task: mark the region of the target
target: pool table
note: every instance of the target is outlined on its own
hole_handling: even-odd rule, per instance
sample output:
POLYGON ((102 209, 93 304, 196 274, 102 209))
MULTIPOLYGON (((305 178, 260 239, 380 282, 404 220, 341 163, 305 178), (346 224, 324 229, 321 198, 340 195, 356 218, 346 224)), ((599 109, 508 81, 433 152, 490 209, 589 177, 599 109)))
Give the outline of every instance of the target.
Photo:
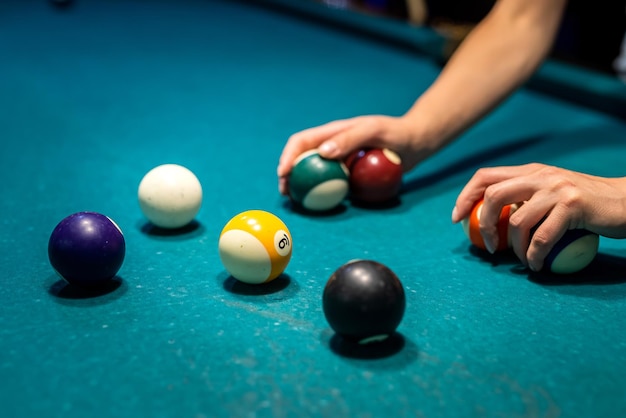
POLYGON ((68 7, 55 7, 46 1, 3 0, 0 4, 0 152, 1 198, 0 414, 5 417, 609 417, 626 415, 626 241, 601 238, 598 256, 586 270, 568 277, 528 273, 510 253, 488 256, 471 246, 460 227, 449 220, 457 194, 478 167, 537 161, 604 176, 626 176, 626 89, 617 79, 549 61, 531 81, 449 147, 405 175, 400 197, 396 204, 373 208, 346 202, 326 215, 299 212, 277 190, 276 165, 289 134, 330 120, 364 114, 401 115, 440 72, 447 42, 435 33, 394 20, 331 9, 309 1, 156 0, 151 2, 102 0, 76 1, 68 7), (396 334, 380 345, 354 346, 335 336, 322 312, 322 290, 333 271, 351 259, 372 259, 387 265, 399 276, 406 293, 406 311, 396 334), (50 234, 59 220, 77 211, 95 211, 111 216, 124 232, 127 254, 118 275, 104 289, 89 292, 66 284, 53 271, 46 252, 50 234), (264 209, 284 220, 293 237, 293 256, 283 275, 264 286, 245 285, 228 276, 216 251, 220 231, 231 217, 247 209, 264 209), (205 198, 193 225, 172 233, 154 228, 141 213, 136 195, 140 180, 152 167, 173 162, 192 169, 202 184, 205 198))

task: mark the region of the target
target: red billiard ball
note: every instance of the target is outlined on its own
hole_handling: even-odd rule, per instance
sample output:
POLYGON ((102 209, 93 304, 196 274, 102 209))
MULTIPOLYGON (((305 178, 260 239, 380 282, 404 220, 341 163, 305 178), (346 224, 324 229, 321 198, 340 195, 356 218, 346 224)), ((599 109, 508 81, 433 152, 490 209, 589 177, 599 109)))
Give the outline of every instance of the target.
POLYGON ((323 291, 323 310, 330 327, 339 335, 349 340, 363 344, 384 340, 395 332, 402 319, 405 309, 406 302, 404 288, 395 273, 386 266, 375 261, 367 260, 355 260, 345 264, 335 271, 329 279, 323 291))
POLYGON ((393 151, 386 149, 363 149, 351 154, 346 160, 346 165, 350 174, 349 179, 350 194, 353 199, 360 202, 371 203, 381 203, 389 201, 397 196, 400 190, 402 183, 402 169, 400 157, 393 151))
POLYGON ((102 285, 114 277, 122 265, 125 255, 125 241, 121 230, 109 217, 95 212, 78 212, 63 219, 54 229, 49 239, 48 252, 50 262, 55 271, 70 284, 89 287, 102 285))
MULTIPOLYGON (((486 247, 479 228, 481 213, 483 205, 483 201, 481 198, 474 206, 469 217, 462 220, 462 226, 467 236, 476 247, 486 250, 486 247)), ((518 209, 518 204, 512 204, 510 205, 506 205, 501 211, 497 227, 498 231, 498 245, 495 251, 502 251, 510 248, 509 220, 510 216, 518 209)))

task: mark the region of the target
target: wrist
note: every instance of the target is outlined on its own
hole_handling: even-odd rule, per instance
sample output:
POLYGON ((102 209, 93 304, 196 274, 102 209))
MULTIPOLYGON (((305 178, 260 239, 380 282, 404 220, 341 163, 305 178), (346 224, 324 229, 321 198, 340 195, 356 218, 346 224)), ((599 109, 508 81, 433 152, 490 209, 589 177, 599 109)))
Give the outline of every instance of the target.
POLYGON ((417 106, 415 106, 401 118, 401 123, 405 125, 404 129, 408 136, 407 140, 407 144, 411 154, 414 155, 418 162, 427 158, 434 154, 446 146, 451 141, 453 137, 445 128, 445 124, 441 124, 435 116, 429 115, 425 112, 421 112, 417 106))

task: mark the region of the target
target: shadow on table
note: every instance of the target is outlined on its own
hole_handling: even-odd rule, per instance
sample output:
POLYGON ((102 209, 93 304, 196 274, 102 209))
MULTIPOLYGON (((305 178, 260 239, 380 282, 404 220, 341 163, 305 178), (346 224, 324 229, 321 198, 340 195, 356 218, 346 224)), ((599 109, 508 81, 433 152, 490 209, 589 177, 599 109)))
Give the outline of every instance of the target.
POLYGON ((289 275, 283 273, 278 277, 270 282, 259 284, 250 284, 242 282, 225 273, 222 275, 218 276, 218 280, 222 280, 222 285, 225 291, 235 295, 246 297, 255 297, 259 302, 268 301, 274 302, 278 300, 286 300, 292 298, 299 290, 297 282, 291 279, 289 275))
POLYGON ((352 206, 362 209, 376 211, 376 210, 380 211, 394 209, 399 207, 402 203, 400 196, 394 198, 387 201, 381 202, 369 202, 361 201, 356 199, 350 198, 350 202, 352 206))
POLYGON ((287 199, 282 203, 283 208, 299 215, 312 218, 321 218, 339 216, 347 213, 351 207, 367 210, 376 211, 381 211, 395 209, 401 206, 402 202, 400 196, 383 202, 368 202, 352 198, 348 195, 345 200, 345 203, 342 203, 331 209, 323 211, 315 211, 306 209, 300 204, 289 199, 287 199))
MULTIPOLYGON (((626 283, 626 258, 604 253, 598 253, 594 260, 585 268, 578 272, 564 275, 547 272, 533 272, 521 265, 519 261, 512 251, 506 251, 499 253, 491 254, 474 246, 470 246, 469 252, 474 256, 490 264, 495 268, 505 266, 514 274, 524 276, 529 280, 540 285, 563 290, 567 288, 571 289, 579 286, 581 290, 575 292, 570 290, 569 293, 576 293, 582 295, 594 296, 594 292, 582 290, 584 286, 592 286, 596 288, 622 284, 626 283)), ((612 293, 609 295, 605 293, 597 294, 597 298, 626 298, 626 287, 612 287, 612 293)))
POLYGON ((332 352, 343 358, 354 360, 362 360, 369 364, 376 363, 379 367, 388 368, 404 368, 409 364, 417 360, 419 356, 419 350, 415 343, 400 333, 396 332, 383 341, 376 342, 368 344, 359 344, 358 342, 352 341, 332 332, 329 328, 321 333, 320 339, 324 345, 328 346, 332 352), (383 360, 383 364, 378 362, 383 360))
POLYGON ((594 160, 584 159, 586 149, 597 150, 604 146, 615 148, 614 152, 624 151, 623 130, 622 124, 608 122, 584 128, 571 129, 552 127, 542 134, 533 132, 525 135, 523 131, 516 137, 509 137, 513 134, 504 134, 499 139, 504 142, 482 145, 476 149, 466 147, 472 138, 465 140, 456 153, 429 168, 423 166, 408 178, 400 193, 405 203, 412 204, 423 201, 428 195, 441 195, 441 188, 436 186, 446 185, 459 192, 473 173, 480 167, 508 165, 517 165, 522 161, 537 161, 537 155, 542 156, 543 163, 560 165, 567 154, 573 154, 573 168, 585 171, 603 167, 594 160))
POLYGON ((333 352, 344 357, 359 359, 378 359, 392 356, 400 352, 405 347, 405 337, 401 334, 396 332, 384 340, 365 344, 361 344, 355 341, 345 338, 338 334, 334 334, 329 341, 329 346, 333 352))
POLYGON ((295 202, 290 199, 285 199, 282 205, 284 209, 292 212, 302 216, 313 218, 320 218, 336 216, 346 213, 348 208, 346 204, 342 203, 335 207, 331 209, 323 211, 317 211, 309 210, 305 208, 301 205, 295 202))
POLYGON ((156 239, 177 241, 188 240, 200 236, 204 233, 205 227, 195 219, 183 227, 170 229, 158 227, 150 222, 139 221, 138 228, 143 234, 156 239))
POLYGON ((581 284, 612 285, 626 283, 626 258, 616 256, 608 254, 598 253, 595 259, 584 269, 577 273, 565 275, 559 275, 541 272, 537 273, 533 272, 529 274, 529 279, 540 284, 557 286, 562 285, 581 284))
POLYGON ((514 142, 497 145, 468 156, 452 164, 444 166, 437 170, 429 174, 411 180, 404 183, 402 187, 401 194, 405 194, 432 186, 446 179, 465 172, 472 167, 481 167, 487 165, 491 161, 497 160, 504 155, 512 154, 517 151, 531 147, 545 140, 544 136, 532 136, 534 137, 523 138, 514 142))
POLYGON ((117 276, 101 285, 92 287, 83 287, 71 284, 62 279, 57 276, 50 276, 46 284, 48 293, 55 298, 58 302, 69 305, 83 305, 87 306, 104 304, 120 298, 128 290, 125 282, 121 277, 117 276))

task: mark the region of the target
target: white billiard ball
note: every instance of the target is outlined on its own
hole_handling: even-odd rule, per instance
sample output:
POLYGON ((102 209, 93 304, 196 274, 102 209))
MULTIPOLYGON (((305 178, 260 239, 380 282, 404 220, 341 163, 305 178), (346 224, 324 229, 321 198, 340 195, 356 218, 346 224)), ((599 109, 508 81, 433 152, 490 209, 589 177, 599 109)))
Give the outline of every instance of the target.
POLYGON ((181 165, 173 164, 164 164, 154 168, 147 173, 140 182, 138 193, 140 208, 148 220, 157 227, 171 229, 180 228, 189 224, 196 217, 202 202, 202 186, 194 173, 181 165))

